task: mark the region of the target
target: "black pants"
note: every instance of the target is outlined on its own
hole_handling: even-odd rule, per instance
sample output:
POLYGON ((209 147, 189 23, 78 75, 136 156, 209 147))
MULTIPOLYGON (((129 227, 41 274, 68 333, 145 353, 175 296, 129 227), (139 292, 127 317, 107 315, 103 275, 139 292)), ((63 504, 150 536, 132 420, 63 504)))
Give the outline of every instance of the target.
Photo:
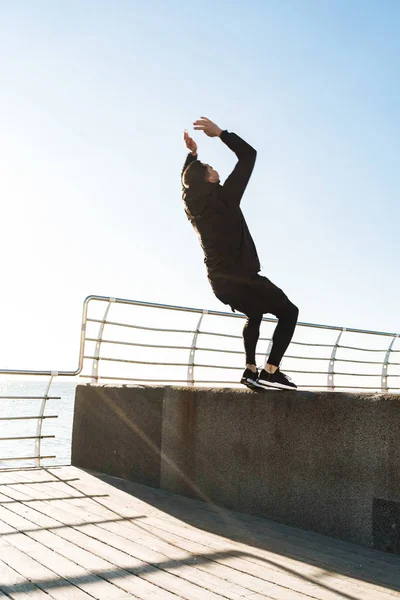
POLYGON ((259 337, 261 321, 265 313, 271 313, 279 319, 273 335, 273 343, 268 363, 279 367, 283 356, 287 349, 293 336, 299 313, 298 309, 288 298, 281 289, 276 286, 267 278, 257 274, 252 277, 233 281, 220 280, 211 282, 214 293, 221 302, 231 306, 232 310, 236 310, 246 315, 247 320, 243 330, 243 335, 247 364, 256 364, 256 347, 259 337))

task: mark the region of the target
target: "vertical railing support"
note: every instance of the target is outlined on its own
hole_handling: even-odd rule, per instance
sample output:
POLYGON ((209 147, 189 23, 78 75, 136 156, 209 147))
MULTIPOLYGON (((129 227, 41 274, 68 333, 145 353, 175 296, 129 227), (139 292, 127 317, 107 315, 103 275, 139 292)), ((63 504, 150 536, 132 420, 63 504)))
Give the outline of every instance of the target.
POLYGON ((337 351, 339 347, 339 343, 343 334, 347 329, 343 327, 339 334, 335 344, 333 347, 332 352, 329 363, 328 372, 328 379, 327 384, 328 390, 335 390, 334 381, 334 370, 336 358, 337 351))
MULTIPOLYGON (((268 359, 272 349, 273 344, 273 340, 271 339, 269 342, 265 357, 265 364, 267 363, 268 359)), ((261 365, 260 364, 260 368, 264 368, 265 365, 261 365)))
POLYGON ((100 352, 104 330, 110 308, 112 303, 116 302, 116 298, 110 297, 104 314, 103 319, 99 328, 95 349, 93 362, 92 367, 92 376, 91 383, 97 383, 99 378, 99 362, 100 352))
POLYGON ((386 353, 385 358, 383 362, 382 368, 381 383, 381 391, 384 392, 388 392, 389 389, 388 384, 388 372, 389 360, 392 349, 395 341, 400 335, 400 334, 396 334, 391 341, 386 353))
POLYGON ((198 336, 199 336, 202 321, 205 315, 208 314, 208 310, 203 310, 198 322, 192 341, 189 357, 187 375, 187 381, 188 385, 193 386, 195 381, 194 378, 195 354, 198 336))
POLYGON ((58 375, 58 371, 52 371, 50 379, 45 393, 41 402, 38 421, 36 429, 35 449, 34 451, 35 461, 35 465, 40 468, 41 464, 41 460, 40 458, 41 454, 41 441, 43 423, 44 419, 43 418, 45 411, 47 400, 49 396, 50 390, 52 384, 53 378, 58 375))

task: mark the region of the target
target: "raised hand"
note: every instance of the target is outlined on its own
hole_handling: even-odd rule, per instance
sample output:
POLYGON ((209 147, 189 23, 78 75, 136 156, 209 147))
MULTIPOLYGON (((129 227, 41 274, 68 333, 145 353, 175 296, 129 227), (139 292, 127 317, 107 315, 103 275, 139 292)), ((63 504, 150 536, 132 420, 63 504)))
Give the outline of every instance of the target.
POLYGON ((223 130, 210 120, 205 117, 201 117, 201 119, 194 122, 194 129, 197 130, 203 131, 207 136, 211 137, 215 137, 220 136, 223 130))
POLYGON ((186 145, 186 146, 189 150, 194 156, 197 154, 197 145, 195 141, 191 138, 186 130, 184 132, 184 141, 186 145))

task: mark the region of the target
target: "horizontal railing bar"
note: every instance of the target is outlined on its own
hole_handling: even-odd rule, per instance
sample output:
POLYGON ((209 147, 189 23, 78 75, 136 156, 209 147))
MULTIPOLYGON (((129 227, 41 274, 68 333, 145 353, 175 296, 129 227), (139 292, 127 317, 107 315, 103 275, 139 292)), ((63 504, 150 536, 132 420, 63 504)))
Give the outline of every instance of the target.
POLYGON ((56 455, 50 455, 48 456, 40 456, 20 457, 11 457, 1 458, 0 456, 0 462, 12 461, 21 460, 37 460, 52 459, 56 458, 56 455))
MULTIPOLYGON (((226 334, 218 332, 200 331, 197 333, 200 335, 207 335, 212 336, 223 337, 233 339, 243 340, 243 335, 226 334)), ((264 338, 260 337, 258 341, 270 341, 270 338, 264 338)), ((195 333, 197 332, 192 332, 195 333)))
POLYGON ((337 347, 342 349, 346 349, 358 351, 370 352, 379 353, 379 352, 386 353, 387 351, 387 349, 373 349, 367 348, 355 347, 344 345, 338 345, 337 347))
MULTIPOLYGON (((97 319, 87 319, 87 321, 106 324, 115 326, 131 328, 147 331, 175 333, 183 333, 194 334, 197 332, 192 329, 188 330, 161 328, 155 328, 135 325, 113 321, 97 319)), ((198 335, 213 335, 236 339, 240 339, 243 336, 205 331, 199 331, 198 335)), ((374 335, 379 335, 392 336, 395 334, 389 334, 369 331, 346 329, 346 333, 358 333, 374 335)), ((320 328, 330 330, 338 330, 343 329, 329 326, 325 326, 309 324, 298 323, 297 326, 320 328)), ((329 347, 333 347, 335 344, 312 344, 297 342, 291 342, 293 343, 310 346, 329 347)), ((339 347, 351 349, 356 349, 374 352, 386 352, 386 350, 380 350, 368 349, 346 346, 339 346, 339 347)), ((275 323, 278 320, 265 318, 262 320, 275 323)), ((269 341, 268 338, 260 338, 261 341, 269 341)), ((395 352, 400 352, 400 350, 392 350, 395 352)))
MULTIPOLYGON (((187 363, 171 363, 159 362, 139 361, 106 357, 100 357, 86 356, 83 358, 109 362, 116 362, 126 364, 135 364, 155 366, 184 367, 188 367, 187 363)), ((381 374, 346 373, 337 372, 331 373, 328 372, 295 370, 291 369, 285 369, 286 372, 291 373, 299 373, 313 375, 337 375, 354 376, 377 377, 381 377, 381 374)), ((243 370, 243 367, 239 367, 222 365, 210 365, 197 363, 192 365, 190 367, 220 369, 243 370)), ((400 375, 388 375, 388 377, 400 377, 400 375)))
MULTIPOLYGON (((103 340, 92 338, 87 338, 86 341, 107 343, 143 347, 155 348, 174 349, 191 350, 191 347, 183 346, 169 346, 163 345, 141 344, 110 340, 103 340)), ((197 335, 202 335, 217 336, 226 338, 242 340, 244 338, 238 335, 218 333, 205 331, 199 331, 197 335)), ((368 352, 386 352, 388 349, 377 349, 356 347, 343 345, 336 346, 341 349, 358 350, 368 352)), ((291 341, 291 345, 299 345, 309 347, 322 347, 332 349, 335 345, 334 343, 330 344, 319 344, 291 341)), ((174 332, 195 334, 197 332, 193 330, 178 330, 156 329, 151 329, 152 331, 165 332, 174 332)), ((259 338, 259 342, 266 341, 271 341, 271 338, 259 338)), ((393 350, 390 352, 400 352, 400 350, 393 350)), ((135 326, 128 326, 131 327, 142 328, 135 326)), ((105 321, 106 324, 112 322, 105 321)), ((240 352, 238 351, 229 351, 232 352, 240 352)), ((98 322, 103 322, 99 320, 98 322)))
MULTIPOLYGON (((146 382, 152 382, 175 383, 187 383, 187 379, 179 379, 175 380, 159 379, 136 378, 124 377, 116 377, 106 376, 100 375, 102 376, 96 376, 96 379, 103 380, 123 381, 146 382)), ((83 374, 79 376, 85 379, 93 378, 93 375, 85 375, 83 374)))
MULTIPOLYGON (((173 380, 169 379, 156 379, 140 378, 120 377, 102 376, 97 377, 99 380, 122 381, 142 382, 161 383, 180 383, 187 384, 187 379, 177 379, 173 380)), ((236 384, 240 382, 236 381, 217 381, 213 380, 207 381, 199 380, 195 380, 195 383, 211 383, 209 384, 218 383, 236 384)), ((82 377, 90 377, 86 376, 82 375, 82 377)))
POLYGON ((113 362, 117 362, 127 364, 137 364, 155 366, 173 366, 186 367, 189 365, 186 363, 170 363, 150 361, 139 361, 124 359, 113 358, 103 357, 97 357, 84 355, 84 359, 102 361, 113 362))
MULTIPOLYGON (((243 350, 232 350, 217 348, 191 347, 192 346, 178 346, 160 345, 125 342, 107 339, 101 340, 88 337, 86 341, 107 343, 112 344, 128 346, 149 348, 154 349, 181 350, 191 350, 209 352, 213 352, 243 355, 243 350)), ((327 361, 331 360, 331 356, 323 357, 297 356, 290 355, 286 355, 285 358, 289 359, 327 361)), ((335 362, 343 362, 363 364, 372 364, 381 365, 382 361, 365 361, 335 358, 335 362)), ((388 363, 394 366, 400 366, 400 363, 391 363, 388 363)), ((257 355, 264 356, 265 352, 257 352, 257 355)), ((314 346, 311 343, 310 346, 314 346)))
POLYGON ((24 440, 43 439, 55 438, 55 435, 44 435, 40 436, 33 436, 13 437, 0 437, 0 441, 9 441, 24 440))
POLYGON ((0 421, 19 420, 38 420, 54 418, 58 418, 58 415, 51 415, 47 416, 28 416, 8 417, 0 417, 0 421))
MULTIPOLYGON (((125 381, 147 383, 177 383, 188 384, 186 379, 175 380, 159 379, 135 378, 121 377, 99 376, 98 380, 117 381, 125 381)), ((228 384, 239 385, 238 380, 219 381, 213 380, 194 380, 195 385, 200 383, 209 384, 228 384)), ((345 386, 335 385, 335 388, 346 389, 367 389, 376 390, 376 386, 345 386)), ((332 390, 325 385, 313 385, 299 384, 297 388, 321 388, 331 392, 332 390)), ((389 386, 389 390, 400 390, 400 387, 389 386)), ((93 377, 90 375, 81 375, 82 378, 88 378, 93 377)))
POLYGON ((147 331, 159 332, 176 333, 187 333, 191 334, 196 333, 192 330, 172 329, 156 328, 140 326, 129 324, 124 323, 105 320, 97 319, 92 319, 88 318, 87 320, 88 322, 99 323, 107 325, 119 326, 120 327, 132 328, 147 331))
POLYGON ((127 342, 105 339, 100 339, 86 338, 86 341, 95 342, 100 342, 105 345, 106 343, 111 344, 136 347, 164 349, 191 350, 191 346, 180 346, 158 345, 148 344, 127 342))
MULTIPOLYGON (((149 328, 133 325, 131 325, 115 322, 99 320, 92 320, 95 322, 116 325, 123 327, 134 327, 132 328, 161 332, 185 333, 196 334, 196 330, 175 330, 156 328, 149 328)), ((243 340, 242 336, 236 335, 205 331, 199 331, 197 335, 204 335, 224 337, 226 338, 243 340)), ((353 350, 358 350, 368 352, 386 352, 388 349, 376 349, 356 347, 344 345, 339 345, 338 348, 353 350)), ((320 344, 292 341, 291 344, 312 347, 320 347, 333 348, 336 344, 320 344)), ((130 345, 136 345, 131 343, 107 340, 103 340, 91 338, 87 338, 87 341, 96 342, 100 341, 110 343, 130 345)), ((153 347, 168 348, 168 346, 155 346, 143 344, 143 347, 153 347)), ((259 341, 271 341, 271 338, 259 338, 259 341)), ((189 349, 186 347, 177 347, 177 349, 189 349)), ((400 350, 392 350, 392 352, 400 352, 400 350)), ((135 344, 139 346, 142 344, 135 344)), ((347 332, 351 330, 346 330, 347 332)))
MULTIPOLYGON (((91 322, 122 327, 131 328, 137 329, 145 331, 149 331, 161 333, 185 333, 192 335, 196 333, 196 330, 190 329, 179 329, 157 328, 141 326, 112 321, 97 319, 87 319, 91 322)), ((198 334, 203 335, 208 335, 224 337, 234 339, 242 339, 242 336, 230 334, 226 334, 217 332, 199 331, 198 334)), ((260 341, 270 341, 266 338, 260 338, 260 341)), ((90 339, 90 341, 103 341, 105 340, 94 339, 90 339)))
POLYGON ((0 400, 7 399, 29 400, 45 400, 43 399, 52 400, 59 400, 62 398, 60 397, 37 396, 0 396, 0 400))
POLYGON ((327 344, 319 343, 301 342, 292 340, 289 344, 298 345, 309 347, 322 347, 332 349, 335 345, 335 343, 327 344))
MULTIPOLYGON (((107 324, 124 327, 133 328, 146 331, 176 333, 187 333, 192 335, 196 333, 196 330, 184 330, 170 329, 154 328, 134 325, 111 321, 97 319, 88 319, 88 321, 107 324)), ((199 331, 197 335, 204 335, 222 337, 232 339, 244 340, 241 335, 228 334, 217 332, 203 331, 199 331)), ((299 345, 332 348, 335 344, 313 344, 309 343, 292 341, 291 343, 299 345)), ((92 338, 87 339, 87 341, 96 342, 103 342, 108 341, 110 344, 110 340, 103 340, 92 338)), ((258 341, 271 341, 271 338, 266 338, 260 337, 258 341)), ((113 342, 122 344, 125 342, 113 342)))
MULTIPOLYGON (((382 361, 364 361, 348 359, 341 359, 335 357, 335 362, 354 363, 359 364, 382 365, 382 361)), ((285 355, 285 359, 309 360, 326 361, 332 361, 332 357, 305 357, 299 356, 285 355)), ((390 361, 389 365, 396 366, 400 365, 400 363, 391 363, 390 361)))
MULTIPOLYGON (((200 314, 204 313, 204 309, 199 309, 187 307, 183 307, 153 303, 124 299, 112 298, 112 302, 118 304, 125 304, 139 306, 149 308, 153 308, 200 314)), ((393 337, 399 334, 349 328, 345 328, 347 333, 354 333, 374 335, 389 337, 393 337)), ((318 329, 323 329, 336 331, 340 331, 344 329, 343 327, 308 323, 298 321, 297 326, 318 329)), ((223 316, 231 318, 240 318, 244 320, 245 316, 237 313, 229 313, 220 311, 208 310, 206 314, 209 316, 223 316)), ((110 297, 90 296, 85 301, 94 300, 104 302, 110 302, 110 297)), ((270 322, 277 322, 277 319, 265 317, 264 316, 263 321, 270 322)))
MULTIPOLYGON (((194 350, 226 353, 237 354, 243 354, 243 350, 237 350, 219 349, 198 347, 186 346, 178 346, 162 345, 148 344, 127 342, 117 341, 106 339, 99 339, 87 338, 86 341, 96 342, 96 343, 101 341, 104 345, 106 343, 127 346, 139 347, 155 349, 180 350, 185 350, 185 351, 194 349, 194 350)), ((257 354, 263 355, 264 353, 260 352, 257 354)))
MULTIPOLYGON (((377 390, 377 386, 356 386, 340 385, 336 385, 335 383, 334 390, 339 389, 344 389, 365 390, 373 390, 377 392, 375 393, 381 393, 381 390, 377 390)), ((301 385, 297 387, 303 388, 306 387, 308 388, 313 387, 321 387, 326 389, 326 386, 310 386, 312 385, 307 386, 301 385)), ((389 386, 389 390, 400 390, 400 387, 393 387, 389 386)), ((330 392, 330 388, 326 390, 330 392)))
MULTIPOLYGON (((328 392, 333 392, 337 389, 342 389, 363 390, 372 390, 379 394, 382 391, 378 390, 376 386, 362 386, 336 385, 335 383, 334 389, 329 388, 325 385, 297 385, 297 387, 303 389, 307 389, 316 388, 324 390, 328 392)), ((400 390, 400 387, 389 387, 389 391, 394 390, 400 390)))

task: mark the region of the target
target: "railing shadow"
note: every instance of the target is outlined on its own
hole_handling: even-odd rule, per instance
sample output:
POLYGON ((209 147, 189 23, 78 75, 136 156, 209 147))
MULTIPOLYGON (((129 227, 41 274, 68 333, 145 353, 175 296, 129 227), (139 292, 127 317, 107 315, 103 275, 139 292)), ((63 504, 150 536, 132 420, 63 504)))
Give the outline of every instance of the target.
MULTIPOLYGON (((328 586, 321 581, 334 574, 343 575, 350 578, 400 592, 400 557, 315 533, 298 529, 259 517, 238 513, 196 500, 194 500, 110 476, 91 472, 93 476, 188 524, 201 530, 227 538, 233 541, 289 558, 310 565, 321 570, 321 574, 309 578, 283 566, 277 561, 258 556, 256 561, 261 561, 295 576, 349 599, 354 597, 328 586)), ((255 555, 240 552, 241 557, 250 559, 255 555)))

